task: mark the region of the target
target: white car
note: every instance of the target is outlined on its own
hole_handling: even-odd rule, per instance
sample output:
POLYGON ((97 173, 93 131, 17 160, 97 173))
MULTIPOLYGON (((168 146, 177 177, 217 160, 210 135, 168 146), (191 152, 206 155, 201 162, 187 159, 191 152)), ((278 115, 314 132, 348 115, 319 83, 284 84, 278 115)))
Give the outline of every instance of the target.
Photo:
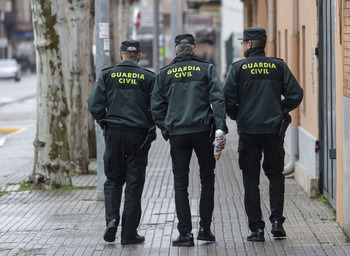
POLYGON ((17 63, 16 59, 0 59, 0 78, 5 78, 7 79, 12 78, 16 80, 14 81, 20 81, 21 77, 21 66, 17 63))

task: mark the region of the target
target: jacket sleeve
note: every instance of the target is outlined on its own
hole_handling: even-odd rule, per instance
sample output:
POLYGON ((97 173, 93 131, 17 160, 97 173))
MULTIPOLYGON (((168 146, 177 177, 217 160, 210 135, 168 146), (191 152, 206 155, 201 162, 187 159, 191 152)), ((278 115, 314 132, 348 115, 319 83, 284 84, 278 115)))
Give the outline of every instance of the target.
POLYGON ((228 74, 224 82, 223 89, 223 91, 225 99, 226 110, 227 114, 231 119, 236 120, 238 108, 238 80, 237 82, 235 71, 232 65, 231 65, 228 71, 228 74))
POLYGON ((153 87, 153 89, 151 99, 151 109, 152 117, 157 127, 160 129, 165 140, 168 140, 169 136, 168 132, 164 126, 164 122, 167 114, 168 104, 167 102, 165 93, 161 83, 160 75, 158 74, 157 73, 153 87))
POLYGON ((226 113, 224 96, 222 92, 221 85, 220 81, 213 65, 211 64, 210 64, 208 69, 209 85, 208 83, 209 89, 209 101, 211 105, 215 121, 216 129, 220 129, 226 133, 228 133, 228 129, 226 125, 226 113))
POLYGON ((89 94, 88 99, 88 108, 90 112, 93 117, 97 122, 97 123, 101 124, 106 115, 107 99, 105 85, 103 81, 103 75, 102 72, 99 78, 94 84, 89 94))
POLYGON ((282 101, 282 107, 284 111, 285 112, 289 112, 296 108, 301 102, 303 98, 303 90, 299 84, 290 70, 286 63, 284 63, 284 74, 283 89, 282 96, 283 94, 284 98, 282 101))

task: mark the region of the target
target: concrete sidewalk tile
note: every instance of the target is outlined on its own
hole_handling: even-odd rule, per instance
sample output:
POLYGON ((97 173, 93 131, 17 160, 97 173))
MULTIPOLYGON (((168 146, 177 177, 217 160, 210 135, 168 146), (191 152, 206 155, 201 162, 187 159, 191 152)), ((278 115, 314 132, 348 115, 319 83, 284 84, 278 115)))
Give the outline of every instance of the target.
MULTIPOLYGON (((307 255, 305 251, 302 247, 296 247, 296 246, 292 248, 285 248, 285 254, 288 255, 296 255, 305 256, 307 255)), ((311 253, 310 255, 312 255, 311 253)))
POLYGON ((341 256, 347 256, 350 254, 346 253, 346 251, 342 249, 342 247, 335 246, 333 247, 332 248, 334 252, 334 255, 341 256))
MULTIPOLYGON (((171 243, 178 235, 174 196, 174 185, 169 143, 164 141, 160 135, 152 145, 146 175, 146 181, 142 198, 142 215, 139 232, 146 240, 144 244, 123 246, 120 243, 121 226, 117 231, 115 243, 107 244, 102 237, 105 229, 104 202, 95 201, 97 192, 93 190, 53 191, 29 191, 15 192, 17 185, 5 186, 9 183, 20 183, 30 175, 33 162, 33 150, 32 143, 35 132, 35 124, 31 123, 27 124, 28 129, 9 138, 4 146, 0 150, 0 189, 6 188, 12 191, 0 197, 0 255, 156 255, 231 255, 337 255, 350 255, 350 247, 342 230, 334 220, 334 215, 324 203, 307 197, 290 174, 286 180, 285 212, 286 220, 284 226, 287 232, 287 239, 275 240, 270 233, 268 182, 262 171, 260 187, 263 217, 266 223, 264 244, 245 241, 249 231, 243 201, 244 191, 242 181, 242 174, 238 167, 237 152, 238 139, 233 122, 228 121, 230 132, 227 136, 226 147, 216 164, 215 193, 215 205, 211 227, 218 240, 213 244, 195 240, 195 246, 189 248, 173 247, 171 243)), ((198 233, 200 185, 198 164, 194 153, 190 164, 189 189, 194 238, 198 233)), ((96 175, 73 176, 73 184, 78 187, 96 186, 96 175)))

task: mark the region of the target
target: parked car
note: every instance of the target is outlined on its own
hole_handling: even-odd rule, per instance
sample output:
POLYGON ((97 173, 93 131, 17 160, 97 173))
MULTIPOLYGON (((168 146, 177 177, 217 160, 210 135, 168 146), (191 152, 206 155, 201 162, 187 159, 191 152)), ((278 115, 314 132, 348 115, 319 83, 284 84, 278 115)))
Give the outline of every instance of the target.
POLYGON ((12 78, 16 80, 14 81, 20 81, 21 77, 21 66, 17 63, 16 59, 0 59, 0 78, 5 78, 7 79, 12 78))
POLYGON ((33 73, 35 73, 36 69, 36 64, 35 49, 34 45, 32 41, 22 41, 24 42, 20 42, 14 52, 14 55, 17 61, 21 66, 21 68, 22 72, 29 71, 33 73))

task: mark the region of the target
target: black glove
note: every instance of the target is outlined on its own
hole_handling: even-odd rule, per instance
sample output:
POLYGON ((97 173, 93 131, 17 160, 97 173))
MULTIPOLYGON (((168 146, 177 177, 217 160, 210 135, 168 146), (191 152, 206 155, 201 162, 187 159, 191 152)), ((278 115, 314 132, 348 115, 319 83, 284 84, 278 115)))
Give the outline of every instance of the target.
POLYGON ((284 136, 287 129, 292 120, 290 115, 288 114, 290 113, 284 113, 283 119, 281 125, 280 131, 279 132, 279 136, 284 136))
POLYGON ((148 133, 144 141, 140 147, 139 151, 141 152, 148 148, 151 144, 152 142, 156 140, 157 135, 156 130, 156 126, 154 125, 149 128, 148 133))
POLYGON ((103 135, 105 139, 106 138, 107 130, 108 130, 108 126, 107 122, 103 121, 99 123, 100 126, 103 131, 103 135))
POLYGON ((170 136, 167 130, 166 129, 162 129, 164 130, 161 130, 162 135, 165 141, 166 140, 167 141, 168 140, 170 136))

